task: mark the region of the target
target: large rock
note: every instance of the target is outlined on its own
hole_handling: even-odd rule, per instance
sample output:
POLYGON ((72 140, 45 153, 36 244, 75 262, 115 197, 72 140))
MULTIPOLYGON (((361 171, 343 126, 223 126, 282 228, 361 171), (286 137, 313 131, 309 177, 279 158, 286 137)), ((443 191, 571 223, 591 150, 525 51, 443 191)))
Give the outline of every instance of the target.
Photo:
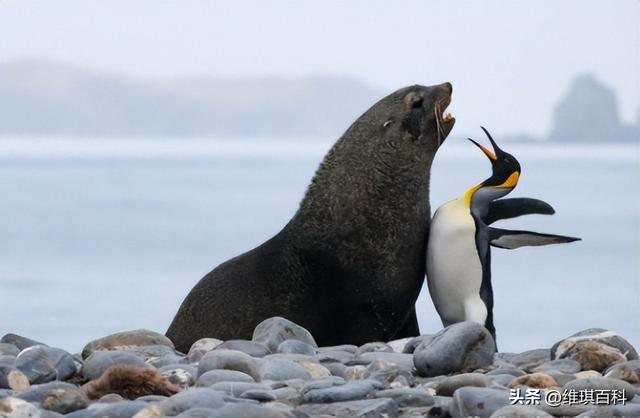
POLYGON ((259 367, 259 362, 248 354, 238 351, 221 349, 223 350, 214 350, 206 353, 201 359, 198 366, 198 374, 199 376, 208 371, 218 369, 236 370, 247 374, 254 378, 256 381, 260 381, 259 367))
POLYGON ((144 329, 121 332, 109 335, 90 342, 86 345, 82 351, 82 357, 87 359, 94 351, 101 350, 125 350, 131 347, 143 346, 162 345, 167 346, 173 349, 174 347, 173 343, 165 336, 156 332, 144 329))
POLYGON ((591 328, 579 332, 555 343, 551 349, 551 359, 562 358, 570 358, 575 351, 577 345, 582 342, 591 341, 606 345, 613 348, 625 356, 627 360, 633 360, 638 359, 638 355, 634 347, 625 339, 616 332, 600 328, 591 328))
POLYGON ((72 355, 64 350, 43 345, 35 345, 22 350, 17 357, 15 361, 15 367, 24 373, 31 384, 43 383, 54 380, 65 380, 73 376, 77 371, 79 367, 72 355))
POLYGON ((308 344, 317 349, 317 345, 311 333, 304 328, 282 317, 272 317, 261 322, 255 329, 253 334, 252 341, 263 344, 269 348, 272 352, 276 352, 279 344, 288 339, 294 339, 299 340, 308 344))
POLYGON ((489 331, 481 325, 470 321, 465 321, 448 326, 436 334, 431 339, 417 347, 413 355, 414 364, 419 374, 426 377, 436 376, 455 372, 468 371, 492 365, 495 348, 495 343, 489 331))
POLYGON ((449 412, 453 418, 465 418, 470 417, 487 418, 502 407, 510 404, 509 397, 509 391, 500 389, 489 388, 464 387, 459 389, 454 393, 449 412))
POLYGON ((396 403, 391 399, 387 398, 385 399, 372 399, 343 402, 339 402, 327 404, 308 404, 299 406, 297 409, 311 416, 322 416, 340 418, 351 418, 355 417, 364 418, 377 418, 381 417, 392 418, 398 417, 399 412, 396 403))

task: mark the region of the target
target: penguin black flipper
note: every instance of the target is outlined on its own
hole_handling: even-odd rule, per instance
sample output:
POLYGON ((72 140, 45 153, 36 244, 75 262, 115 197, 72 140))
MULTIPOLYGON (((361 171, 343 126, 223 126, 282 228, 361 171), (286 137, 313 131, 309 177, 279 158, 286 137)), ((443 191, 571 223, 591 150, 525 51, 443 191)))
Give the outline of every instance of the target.
POLYGON ((487 213, 481 218, 487 226, 499 220, 513 218, 530 214, 536 214, 553 215, 555 211, 552 206, 542 200, 530 198, 510 198, 506 199, 499 199, 491 202, 488 206, 487 213))
POLYGON ((506 249, 516 249, 525 246, 539 246, 572 242, 581 240, 581 238, 549 234, 538 233, 530 231, 510 230, 489 227, 489 237, 490 245, 496 247, 506 249))

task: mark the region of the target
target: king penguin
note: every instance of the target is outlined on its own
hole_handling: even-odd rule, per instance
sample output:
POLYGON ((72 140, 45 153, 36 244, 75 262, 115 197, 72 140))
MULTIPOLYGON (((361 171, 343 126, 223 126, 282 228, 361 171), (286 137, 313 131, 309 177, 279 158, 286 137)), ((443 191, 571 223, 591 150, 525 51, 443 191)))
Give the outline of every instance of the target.
POLYGON ((551 214, 556 213, 549 204, 538 199, 522 198, 500 199, 516 188, 522 169, 516 158, 500 149, 486 129, 481 127, 492 144, 493 152, 468 137, 491 161, 493 175, 481 183, 469 189, 459 198, 448 202, 437 209, 433 216, 428 241, 426 263, 427 282, 430 295, 444 326, 463 321, 473 321, 484 325, 495 339, 495 329, 493 321, 493 294, 491 282, 490 255, 490 246, 508 249, 513 249, 525 246, 535 246, 573 242, 580 238, 524 231, 508 230, 489 227, 494 221, 530 214, 551 214))

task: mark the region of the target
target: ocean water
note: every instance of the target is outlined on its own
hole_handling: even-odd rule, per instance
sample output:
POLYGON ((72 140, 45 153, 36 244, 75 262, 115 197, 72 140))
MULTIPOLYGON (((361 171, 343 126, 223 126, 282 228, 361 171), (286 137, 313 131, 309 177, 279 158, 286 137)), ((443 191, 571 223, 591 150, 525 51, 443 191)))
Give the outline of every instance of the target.
MULTIPOLYGON (((319 139, 300 141, 270 139, 242 140, 74 139, 2 138, 0 146, 0 333, 14 332, 76 352, 89 340, 117 331, 142 327, 164 332, 183 298, 197 281, 220 262, 260 244, 277 232, 293 215, 313 173, 332 141, 319 139)), ((497 224, 504 228, 524 229, 578 236, 584 240, 575 244, 513 250, 493 249, 494 317, 501 351, 518 351, 549 346, 559 339, 590 326, 616 330, 640 349, 640 153, 636 145, 594 145, 502 144, 521 161, 523 172, 519 186, 511 195, 543 198, 556 208, 555 216, 529 216, 497 224)), ((489 162, 474 146, 453 135, 438 153, 432 169, 432 211, 490 174, 489 162)), ((432 333, 442 328, 425 288, 417 304, 422 333, 432 333)))

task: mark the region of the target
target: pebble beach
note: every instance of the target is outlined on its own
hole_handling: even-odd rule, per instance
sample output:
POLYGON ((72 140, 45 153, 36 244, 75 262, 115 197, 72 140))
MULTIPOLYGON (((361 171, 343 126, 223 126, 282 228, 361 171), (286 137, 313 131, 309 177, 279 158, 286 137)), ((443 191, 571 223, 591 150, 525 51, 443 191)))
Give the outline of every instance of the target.
POLYGON ((535 348, 519 353, 495 352, 493 339, 485 328, 473 322, 463 322, 449 326, 434 334, 386 342, 370 342, 361 346, 349 345, 318 347, 310 331, 284 318, 274 316, 256 326, 251 340, 218 340, 214 336, 196 341, 186 354, 176 351, 172 342, 162 334, 147 330, 133 330, 110 335, 87 343, 81 353, 73 353, 15 334, 5 334, 0 341, 0 417, 121 417, 125 418, 178 417, 184 418, 217 417, 273 418, 298 417, 454 417, 640 417, 640 361, 636 350, 624 337, 611 330, 595 328, 580 331, 557 342, 551 347, 535 348))

